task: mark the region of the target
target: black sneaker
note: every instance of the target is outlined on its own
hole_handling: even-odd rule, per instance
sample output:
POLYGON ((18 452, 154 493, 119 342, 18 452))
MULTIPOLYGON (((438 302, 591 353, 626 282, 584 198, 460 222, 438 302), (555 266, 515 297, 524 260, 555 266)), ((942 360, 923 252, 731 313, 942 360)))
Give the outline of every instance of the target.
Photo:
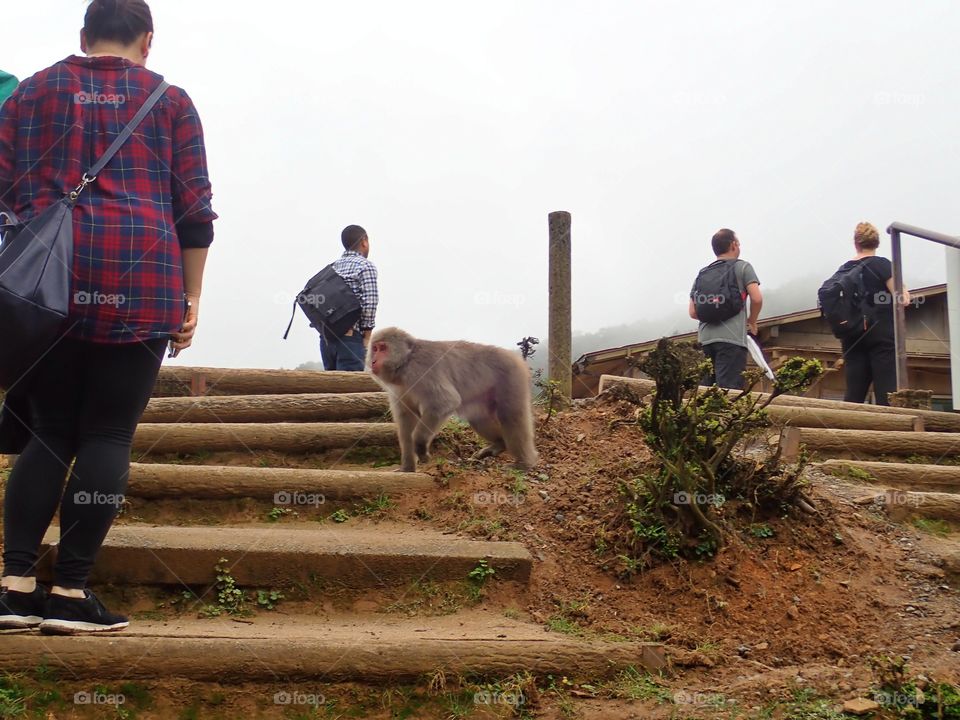
POLYGON ((4 588, 0 592, 0 629, 21 629, 37 627, 43 621, 47 595, 47 591, 38 585, 32 593, 19 592, 4 588))
POLYGON ((43 620, 38 627, 42 634, 68 635, 122 630, 129 625, 128 619, 121 615, 110 613, 90 590, 85 590, 85 598, 71 598, 50 593, 43 620))

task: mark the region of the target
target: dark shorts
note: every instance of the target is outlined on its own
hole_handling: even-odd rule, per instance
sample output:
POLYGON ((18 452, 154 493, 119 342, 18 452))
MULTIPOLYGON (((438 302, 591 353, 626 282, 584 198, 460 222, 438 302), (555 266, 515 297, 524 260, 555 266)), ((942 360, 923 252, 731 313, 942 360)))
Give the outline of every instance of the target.
POLYGON ((716 384, 723 388, 734 389, 742 389, 744 385, 743 373, 746 369, 748 349, 744 347, 725 342, 715 342, 703 346, 703 353, 713 362, 713 372, 704 377, 703 384, 708 385, 716 384))

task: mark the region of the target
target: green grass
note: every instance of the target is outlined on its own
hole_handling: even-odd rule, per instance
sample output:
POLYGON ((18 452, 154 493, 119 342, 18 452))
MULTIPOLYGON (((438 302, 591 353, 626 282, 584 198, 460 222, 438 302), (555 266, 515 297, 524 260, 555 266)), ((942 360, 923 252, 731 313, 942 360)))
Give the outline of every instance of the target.
POLYGON ((845 473, 848 479, 864 482, 874 482, 875 480, 874 476, 868 471, 853 465, 847 465, 845 468, 845 473))
POLYGON ((951 525, 947 521, 922 518, 913 519, 913 526, 924 532, 940 537, 947 537, 952 531, 951 525))
POLYGON ((673 702, 673 694, 671 690, 660 683, 653 677, 630 666, 615 677, 613 680, 603 686, 607 693, 614 698, 620 699, 648 701, 652 700, 663 703, 673 702))
POLYGON ((577 636, 584 634, 584 629, 575 621, 561 615, 553 615, 546 623, 548 630, 559 633, 577 636))
POLYGON ((386 494, 382 493, 375 498, 368 500, 361 504, 356 506, 356 514, 371 517, 384 517, 390 509, 395 506, 392 501, 386 494))
POLYGON ((759 720, 847 720, 850 716, 837 712, 834 708, 834 701, 824 698, 818 698, 812 690, 803 689, 794 691, 793 697, 789 700, 776 702, 762 708, 758 716, 759 720))

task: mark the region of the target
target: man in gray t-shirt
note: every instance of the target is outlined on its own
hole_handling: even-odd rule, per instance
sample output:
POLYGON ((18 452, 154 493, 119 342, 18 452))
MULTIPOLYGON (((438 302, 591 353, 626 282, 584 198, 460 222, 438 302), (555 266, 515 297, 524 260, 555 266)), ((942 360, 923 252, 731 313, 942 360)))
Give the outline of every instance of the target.
MULTIPOLYGON (((734 271, 744 305, 739 313, 726 320, 714 323, 699 322, 698 338, 706 355, 713 362, 713 373, 704 380, 705 384, 716 384, 725 388, 740 389, 744 386, 742 374, 746 367, 747 353, 746 340, 748 331, 756 336, 758 319, 762 305, 762 296, 757 275, 751 264, 740 259, 740 242, 733 230, 721 229, 712 237, 712 245, 716 260, 735 264, 734 271)), ((693 296, 695 291, 694 287, 689 304, 689 314, 692 319, 698 319, 693 296)))

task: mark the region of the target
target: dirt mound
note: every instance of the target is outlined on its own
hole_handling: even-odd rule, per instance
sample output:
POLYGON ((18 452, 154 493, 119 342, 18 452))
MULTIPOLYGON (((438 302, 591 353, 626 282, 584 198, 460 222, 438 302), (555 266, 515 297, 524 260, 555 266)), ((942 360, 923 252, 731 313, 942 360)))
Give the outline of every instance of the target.
POLYGON ((803 686, 805 667, 828 692, 844 694, 870 684, 869 658, 875 655, 909 656, 911 669, 953 684, 960 681, 960 654, 951 650, 960 632, 958 593, 927 548, 934 539, 910 526, 894 525, 881 513, 853 503, 856 491, 810 470, 808 494, 816 500, 818 517, 790 510, 758 522, 743 521, 741 530, 715 558, 665 563, 625 580, 601 540, 620 503, 620 483, 656 466, 637 426, 614 422, 632 419, 637 407, 622 401, 596 400, 549 419, 538 418, 538 444, 543 464, 540 474, 512 473, 502 461, 480 469, 454 461, 453 454, 465 457, 473 448, 467 435, 447 431, 438 449, 451 455, 430 470, 448 489, 400 509, 428 525, 477 537, 522 541, 536 558, 530 592, 514 600, 527 614, 555 631, 616 639, 641 637, 664 640, 672 647, 675 666, 688 668, 682 683, 735 689, 740 693, 788 681, 803 686))

